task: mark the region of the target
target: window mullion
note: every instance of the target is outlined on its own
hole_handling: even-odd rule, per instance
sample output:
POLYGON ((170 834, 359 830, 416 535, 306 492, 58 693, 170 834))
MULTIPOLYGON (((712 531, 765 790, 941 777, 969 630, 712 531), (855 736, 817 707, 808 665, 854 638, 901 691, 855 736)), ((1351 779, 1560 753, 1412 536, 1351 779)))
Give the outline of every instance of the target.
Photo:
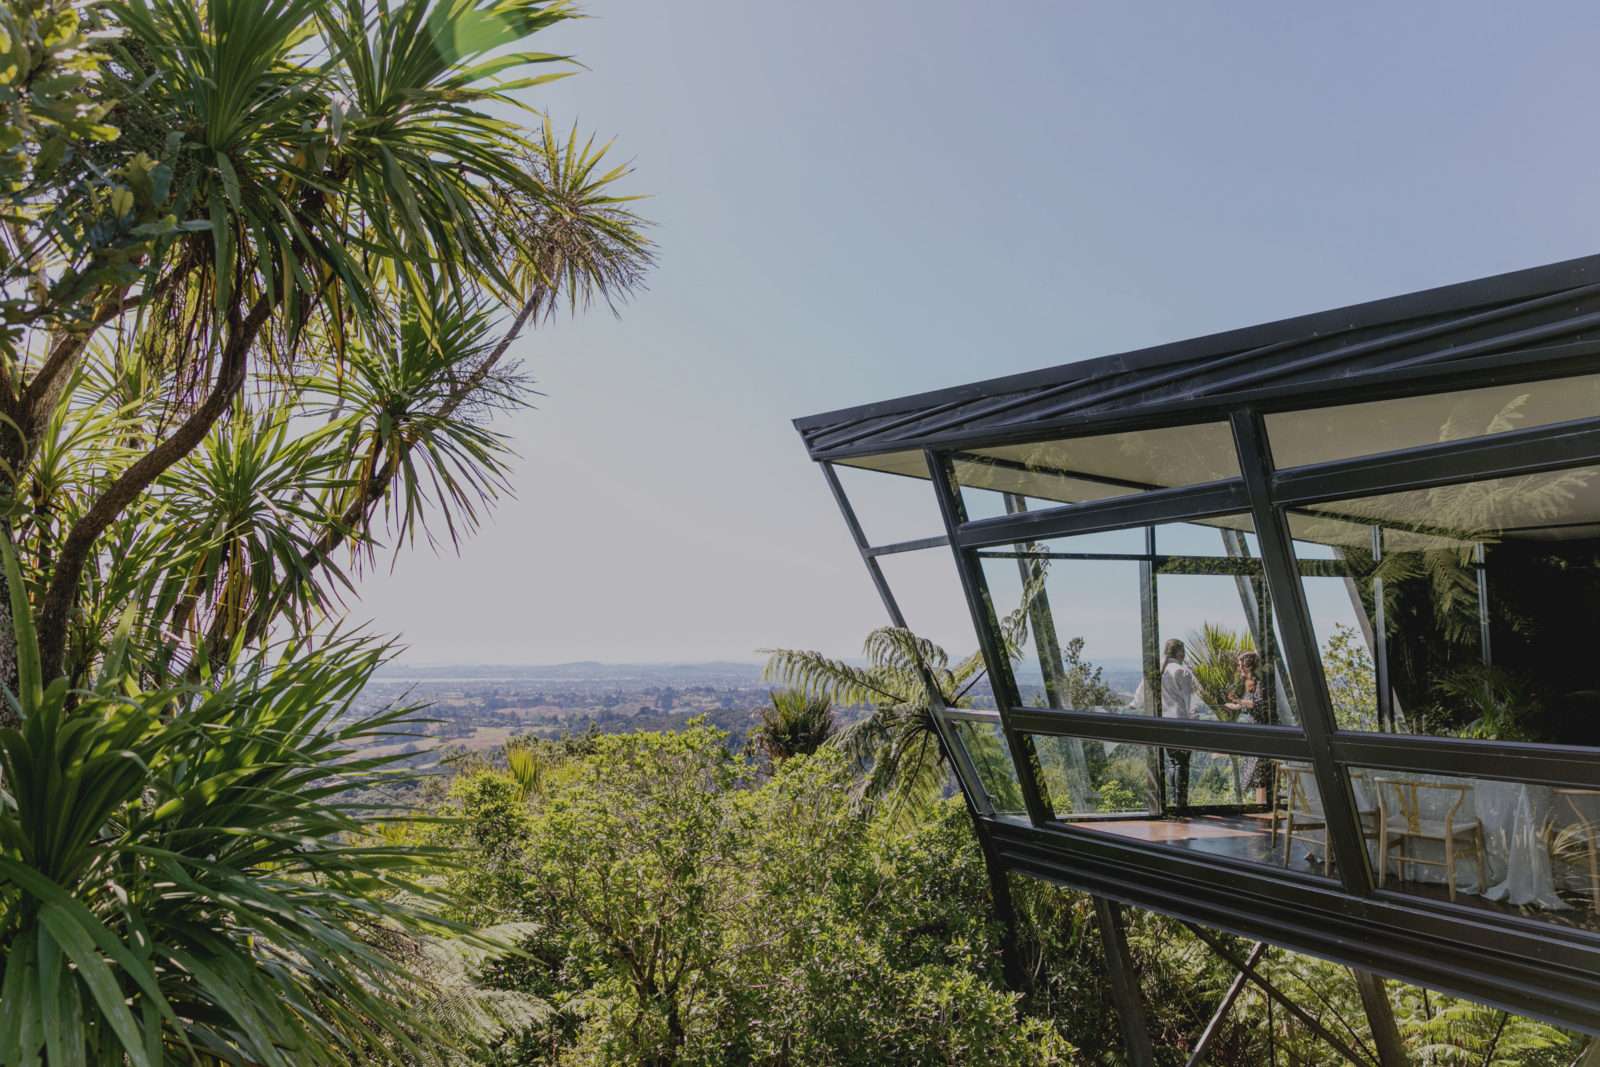
POLYGON ((989 675, 991 687, 1001 714, 1002 730, 1015 767, 1029 819, 1035 825, 1042 825, 1052 819, 1050 807, 1039 786, 1038 759, 1031 740, 1017 732, 1009 723, 1006 712, 1020 704, 1008 657, 1000 637, 998 624, 982 573, 973 554, 956 543, 955 532, 963 517, 963 507, 957 496, 948 462, 931 450, 924 453, 941 514, 945 523, 958 573, 989 675))
POLYGON ((1326 841, 1338 864, 1342 884, 1350 892, 1366 894, 1372 890, 1371 874, 1351 783, 1334 758, 1331 742, 1337 726, 1322 670, 1318 648, 1286 523, 1270 498, 1271 460, 1263 421, 1257 412, 1246 410, 1232 416, 1234 435, 1270 591, 1282 632, 1284 649, 1298 706, 1296 710, 1307 741, 1323 807, 1326 841))

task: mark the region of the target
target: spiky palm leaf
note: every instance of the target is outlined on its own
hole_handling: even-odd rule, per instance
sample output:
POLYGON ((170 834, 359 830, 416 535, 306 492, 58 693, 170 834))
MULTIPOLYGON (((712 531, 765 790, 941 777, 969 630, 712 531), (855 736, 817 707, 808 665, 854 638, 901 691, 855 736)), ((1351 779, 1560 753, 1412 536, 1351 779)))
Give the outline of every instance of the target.
POLYGON ((947 782, 933 713, 935 695, 946 706, 962 706, 970 702, 968 692, 983 670, 983 659, 976 653, 951 670, 945 650, 905 629, 886 627, 871 632, 863 646, 868 665, 860 667, 804 650, 764 650, 769 656, 763 677, 780 682, 805 695, 843 706, 870 705, 872 713, 838 731, 830 740, 863 770, 857 798, 866 804, 907 802, 913 808, 938 796, 947 782))
POLYGON ((827 698, 788 689, 771 692, 768 706, 762 709, 760 722, 751 737, 756 746, 773 763, 798 755, 812 754, 833 736, 836 726, 832 704, 827 698))
POLYGON ((231 640, 255 613, 280 611, 298 629, 307 629, 341 592, 353 589, 347 576, 334 565, 311 572, 303 562, 327 516, 320 501, 333 483, 335 458, 328 442, 331 431, 290 436, 288 423, 278 414, 256 417, 241 413, 160 480, 161 502, 185 521, 172 545, 168 568, 184 582, 177 609, 179 629, 192 630, 195 637, 210 632, 214 616, 222 640, 231 640))
MULTIPOLYGON (((348 348, 346 365, 313 378, 307 385, 309 395, 323 399, 319 411, 339 418, 344 431, 336 449, 341 463, 331 514, 345 515, 357 504, 357 523, 344 534, 372 547, 361 504, 375 476, 387 480, 382 502, 397 546, 412 541, 419 529, 432 545, 440 541, 428 520, 443 521, 445 540, 454 545, 478 523, 482 507, 505 490, 510 448, 504 436, 484 426, 473 412, 456 410, 450 403, 463 379, 471 375, 499 338, 494 315, 488 308, 448 305, 434 313, 412 305, 402 318, 401 329, 390 345, 374 337, 348 348)), ((479 403, 520 403, 516 393, 492 391, 480 398, 479 403)))
POLYGON ((30 616, 13 555, 3 543, 21 655, 20 726, 0 733, 0 1063, 31 1063, 44 1050, 52 1063, 127 1061, 139 1067, 198 1056, 275 1066, 442 1058, 405 1006, 421 994, 416 977, 384 946, 448 929, 430 917, 431 898, 414 877, 433 857, 415 848, 353 843, 364 835, 354 791, 394 778, 393 756, 361 756, 358 749, 409 730, 405 709, 350 716, 349 707, 384 653, 348 640, 240 663, 202 688, 141 689, 127 673, 122 647, 114 649, 94 689, 73 695, 62 678, 43 686, 30 616))

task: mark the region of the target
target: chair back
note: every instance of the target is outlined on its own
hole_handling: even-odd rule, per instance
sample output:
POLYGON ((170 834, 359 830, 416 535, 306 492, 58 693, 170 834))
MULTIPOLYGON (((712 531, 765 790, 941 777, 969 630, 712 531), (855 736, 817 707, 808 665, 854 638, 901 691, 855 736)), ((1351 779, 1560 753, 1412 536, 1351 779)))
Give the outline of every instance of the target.
POLYGON ((1553 792, 1555 800, 1552 813, 1553 820, 1560 826, 1582 825, 1600 830, 1600 790, 1571 788, 1554 788, 1553 792))
POLYGON ((1361 814, 1374 813, 1378 810, 1378 803, 1370 771, 1363 769, 1352 769, 1349 773, 1357 811, 1361 814))
POLYGON ((1282 770, 1288 782, 1288 810, 1298 815, 1322 818, 1324 813, 1313 770, 1309 767, 1290 764, 1284 764, 1282 770))
POLYGON ((1385 822, 1398 817, 1410 832, 1419 832, 1424 820, 1443 822, 1447 828, 1451 827, 1473 791, 1469 783, 1440 781, 1413 777, 1380 776, 1375 778, 1379 815, 1385 822))

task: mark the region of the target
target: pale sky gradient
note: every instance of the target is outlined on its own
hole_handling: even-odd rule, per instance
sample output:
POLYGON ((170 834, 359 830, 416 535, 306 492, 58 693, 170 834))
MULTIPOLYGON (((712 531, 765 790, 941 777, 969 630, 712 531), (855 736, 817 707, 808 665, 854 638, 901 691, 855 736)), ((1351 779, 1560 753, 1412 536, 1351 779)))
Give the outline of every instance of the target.
MULTIPOLYGON (((798 415, 1122 350, 1600 251, 1599 7, 1591 3, 1349 3, 1318 8, 1269 2, 1119 4, 889 0, 799 4, 745 0, 590 1, 591 19, 545 34, 538 47, 574 53, 588 69, 536 96, 556 120, 617 137, 616 153, 634 160, 661 257, 649 289, 613 320, 603 312, 540 330, 519 345, 545 396, 537 409, 501 420, 519 448, 515 492, 458 558, 417 549, 366 581, 352 613, 409 644, 409 663, 747 659, 761 646, 807 646, 849 656, 883 616, 835 509, 788 420, 798 415)), ((973 646, 946 554, 906 565, 920 584, 913 622, 964 653, 973 646)), ((882 521, 889 537, 919 523, 905 513, 882 521)))

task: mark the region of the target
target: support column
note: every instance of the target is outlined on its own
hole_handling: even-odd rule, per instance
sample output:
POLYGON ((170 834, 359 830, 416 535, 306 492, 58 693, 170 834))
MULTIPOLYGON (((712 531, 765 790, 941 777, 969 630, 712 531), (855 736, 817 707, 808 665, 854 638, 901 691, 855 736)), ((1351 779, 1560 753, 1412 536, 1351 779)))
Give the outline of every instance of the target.
POLYGON ((1236 955, 1216 936, 1194 923, 1184 922, 1186 926, 1218 956, 1260 988, 1271 1000, 1276 1002, 1347 1060, 1358 1067, 1370 1067, 1369 1060, 1280 990, 1257 969, 1256 965, 1236 955))
MULTIPOLYGON (((1242 969, 1236 976, 1208 1023, 1187 1062, 1186 1067, 1198 1067, 1203 1063, 1212 1043, 1220 1032, 1229 1012, 1248 981, 1248 974, 1242 969)), ((1256 942, 1246 960, 1246 966, 1253 967, 1265 956, 1266 942, 1256 942)))
POLYGON ((1382 978, 1371 972, 1352 968, 1378 1054, 1380 1067, 1408 1067, 1402 1039, 1393 1015, 1392 1006, 1386 994, 1382 978))
MULTIPOLYGON (((1154 562, 1156 547, 1155 527, 1145 526, 1145 558, 1139 564, 1142 670, 1144 681, 1144 714, 1160 718, 1163 713, 1161 693, 1162 673, 1158 588, 1154 562)), ((1169 756, 1165 748, 1153 747, 1148 750, 1146 759, 1153 779, 1154 794, 1151 814, 1164 816, 1168 810, 1167 771, 1169 756)))
MULTIPOLYGON (((1380 572, 1384 549, 1383 527, 1375 525, 1372 529, 1372 543, 1373 575, 1370 586, 1373 600, 1371 648, 1373 654, 1379 732, 1397 732, 1394 697, 1390 675, 1387 632, 1388 626, 1384 582, 1380 572)), ((1366 616, 1358 604, 1358 619, 1365 620, 1366 616)))
POLYGON ((1126 937, 1126 932, 1120 904, 1108 898, 1095 896, 1094 901, 1106 959, 1108 975, 1130 1067, 1153 1067, 1155 1061, 1149 1030, 1126 937))

